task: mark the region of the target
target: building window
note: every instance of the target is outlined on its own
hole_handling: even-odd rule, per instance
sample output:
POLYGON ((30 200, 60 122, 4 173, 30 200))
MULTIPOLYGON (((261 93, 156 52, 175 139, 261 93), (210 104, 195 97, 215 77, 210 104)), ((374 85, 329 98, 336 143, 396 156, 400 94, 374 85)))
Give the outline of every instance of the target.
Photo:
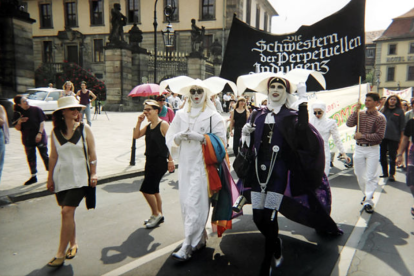
POLYGON ((215 0, 201 0, 201 20, 211 20, 215 19, 215 0))
POLYGON ((128 11, 127 12, 127 19, 129 24, 138 23, 140 22, 140 0, 128 0, 127 3, 128 3, 127 6, 128 11))
POLYGON ((43 41, 43 63, 52 63, 53 61, 53 54, 52 41, 43 41))
POLYGON ((103 44, 103 40, 101 39, 95 39, 94 42, 94 61, 97 62, 104 62, 104 57, 103 44))
POLYGON ((408 70, 407 70, 408 72, 407 77, 407 81, 414 81, 414 66, 408 66, 408 70))
POLYGON ((251 0, 247 0, 246 3, 246 23, 250 25, 251 25, 251 0))
POLYGON ((390 44, 389 46, 388 55, 395 55, 397 54, 396 49, 397 51, 397 44, 390 44))
POLYGON ((40 27, 43 28, 53 28, 52 20, 51 5, 52 4, 41 4, 39 9, 40 11, 40 27))
POLYGON ((65 5, 66 26, 67 27, 77 27, 77 10, 76 3, 74 2, 66 2, 65 5))
POLYGON ((414 54, 414 42, 412 42, 411 44, 410 42, 409 50, 409 54, 414 54))
POLYGON ((90 3, 91 25, 102 25, 104 24, 103 19, 103 1, 101 0, 92 0, 90 3))
MULTIPOLYGON (((164 7, 171 5, 172 7, 172 2, 174 1, 175 5, 176 8, 174 12, 170 17, 170 21, 173 22, 178 22, 179 20, 179 15, 178 10, 179 12, 178 3, 179 5, 178 0, 168 0, 164 0, 164 7)), ((164 14, 164 21, 166 22, 167 20, 164 14)))
POLYGON ((256 28, 259 29, 260 27, 260 9, 259 5, 256 5, 256 28))
POLYGON ((366 51, 366 58, 374 58, 375 56, 375 48, 367 48, 366 51))
POLYGON ((395 67, 388 67, 387 70, 387 77, 386 81, 394 81, 395 77, 395 67))

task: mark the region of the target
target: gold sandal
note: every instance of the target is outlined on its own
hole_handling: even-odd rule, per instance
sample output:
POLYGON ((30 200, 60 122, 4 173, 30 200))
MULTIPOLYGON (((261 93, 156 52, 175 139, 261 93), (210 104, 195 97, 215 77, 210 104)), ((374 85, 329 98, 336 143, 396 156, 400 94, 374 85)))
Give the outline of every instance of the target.
POLYGON ((55 257, 50 261, 49 261, 47 265, 51 267, 59 267, 63 265, 65 260, 65 258, 59 258, 55 257))
POLYGON ((76 245, 75 247, 69 248, 67 251, 66 255, 66 259, 73 259, 76 255, 78 251, 78 247, 76 245))

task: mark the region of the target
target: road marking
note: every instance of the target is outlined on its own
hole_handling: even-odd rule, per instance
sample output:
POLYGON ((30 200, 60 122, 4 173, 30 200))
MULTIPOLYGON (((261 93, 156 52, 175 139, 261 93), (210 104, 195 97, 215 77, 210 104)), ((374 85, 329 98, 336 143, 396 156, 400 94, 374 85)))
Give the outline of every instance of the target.
MULTIPOLYGON (((356 250, 359 249, 359 242, 361 241, 361 237, 363 236, 372 215, 367 213, 368 212, 363 211, 360 217, 355 225, 353 230, 347 242, 342 249, 336 264, 330 276, 346 276, 348 272, 355 254, 356 250)), ((375 192, 373 201, 375 207, 377 204, 384 187, 384 179, 380 178, 379 184, 375 192)))
POLYGON ((177 242, 170 245, 159 250, 157 250, 138 259, 122 266, 103 275, 104 276, 116 276, 121 275, 130 271, 142 265, 159 257, 163 255, 171 252, 175 249, 181 244, 182 244, 184 240, 181 240, 177 242))

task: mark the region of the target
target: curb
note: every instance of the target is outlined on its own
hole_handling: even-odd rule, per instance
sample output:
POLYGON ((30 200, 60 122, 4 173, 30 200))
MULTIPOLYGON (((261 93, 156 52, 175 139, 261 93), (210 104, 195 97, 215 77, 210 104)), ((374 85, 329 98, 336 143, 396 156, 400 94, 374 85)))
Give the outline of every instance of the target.
MULTIPOLYGON (((27 193, 23 192, 4 196, 0 196, 0 207, 3 206, 11 204, 30 199, 42 197, 50 195, 54 195, 54 193, 52 193, 47 190, 40 190, 42 191, 38 191, 27 193)), ((140 170, 128 173, 110 175, 99 179, 99 183, 97 185, 105 184, 110 182, 141 176, 145 175, 144 174, 144 170, 140 170)), ((176 167, 178 166, 177 164, 176 167)))

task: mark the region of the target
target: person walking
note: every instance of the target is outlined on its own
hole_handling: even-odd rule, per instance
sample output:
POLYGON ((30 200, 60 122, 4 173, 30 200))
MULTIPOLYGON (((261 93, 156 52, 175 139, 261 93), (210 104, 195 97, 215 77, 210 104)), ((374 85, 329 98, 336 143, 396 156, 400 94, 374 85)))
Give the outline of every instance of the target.
POLYGON ((37 182, 37 172, 36 149, 37 148, 44 163, 46 171, 48 170, 49 159, 47 146, 48 138, 44 127, 46 117, 41 108, 30 106, 26 98, 20 95, 14 97, 14 111, 12 123, 16 130, 21 131, 22 137, 22 144, 24 145, 28 163, 31 173, 31 178, 23 184, 26 185, 30 185, 37 182))
POLYGON ((3 170, 5 155, 5 149, 6 151, 5 145, 9 143, 9 129, 7 113, 5 109, 1 104, 0 106, 0 184, 1 182, 2 170, 3 170))
POLYGON ((246 123, 247 119, 250 115, 250 112, 248 111, 246 101, 244 97, 240 97, 237 101, 235 107, 235 109, 230 112, 230 125, 229 130, 230 134, 233 138, 233 151, 235 156, 238 156, 239 142, 241 138, 241 132, 243 127, 246 123))
POLYGON ((156 97, 156 101, 157 101, 161 108, 161 109, 158 115, 160 119, 164 120, 165 121, 169 124, 172 122, 175 116, 174 112, 171 108, 167 106, 166 101, 166 97, 163 95, 161 95, 156 97))
MULTIPOLYGON (((301 69, 295 69, 286 74, 275 74, 271 76, 267 73, 262 73, 240 76, 237 81, 238 85, 243 86, 267 95, 268 99, 267 107, 253 112, 242 130, 242 150, 247 155, 251 142, 254 159, 252 168, 247 174, 245 182, 251 184, 251 199, 253 211, 253 221, 265 238, 264 249, 264 256, 260 269, 259 275, 270 275, 274 269, 281 266, 283 261, 282 246, 282 241, 279 236, 278 213, 280 212, 286 217, 294 221, 316 229, 318 233, 324 233, 334 235, 339 235, 343 233, 329 215, 331 207, 331 197, 329 183, 324 174, 324 155, 323 142, 317 131, 308 122, 308 116, 306 92, 306 86, 303 82, 312 71, 301 69), (299 101, 293 94, 297 89, 299 101)), ((318 77, 323 79, 322 75, 318 77)))
POLYGON ((81 112, 81 120, 83 123, 83 119, 86 112, 87 125, 91 126, 91 103, 96 100, 96 95, 91 91, 87 89, 86 90, 87 86, 85 81, 82 81, 81 85, 81 89, 77 92, 76 96, 80 98, 79 102, 82 106, 83 105, 87 107, 81 112), (89 98, 92 97, 92 99, 89 98))
POLYGON ((175 167, 174 162, 168 151, 165 141, 165 136, 169 127, 169 123, 163 120, 158 116, 161 109, 161 105, 153 100, 146 100, 144 103, 144 113, 138 116, 138 120, 134 131, 133 138, 138 139, 144 135, 146 147, 145 152, 146 159, 144 180, 140 189, 151 209, 151 215, 149 219, 144 222, 145 226, 149 229, 157 226, 164 221, 164 218, 162 210, 162 201, 159 190, 160 181, 167 170, 171 173, 174 172, 175 167), (142 123, 146 117, 149 123, 141 128, 142 123))
MULTIPOLYGON (((194 252, 205 247, 207 236, 205 228, 208 219, 209 211, 210 185, 218 183, 218 181, 209 180, 211 174, 206 172, 207 162, 205 158, 203 144, 207 142, 205 135, 210 134, 217 138, 216 142, 222 146, 222 152, 225 152, 224 146, 226 142, 226 128, 222 117, 217 111, 213 103, 210 99, 212 95, 220 93, 227 83, 236 89, 234 83, 217 77, 213 77, 203 81, 184 76, 162 81, 160 86, 169 85, 172 91, 189 97, 184 107, 178 111, 166 135, 166 143, 174 159, 178 159, 180 164, 178 178, 181 209, 184 225, 184 241, 179 251, 172 254, 172 258, 179 261, 188 261, 194 252)), ((231 216, 231 205, 228 210, 231 216)), ((217 174, 217 167, 213 168, 217 174)))
POLYGON ((71 96, 76 97, 76 94, 74 92, 74 86, 72 82, 70 81, 66 81, 63 85, 63 90, 60 96, 60 98, 62 97, 66 97, 71 96))
POLYGON ((405 116, 404 112, 401 107, 401 102, 400 98, 396 95, 390 95, 387 99, 381 112, 382 112, 385 117, 387 121, 386 126, 385 135, 380 145, 380 160, 383 174, 379 177, 385 178, 389 176, 388 181, 395 181, 395 176, 396 166, 395 161, 399 143, 403 136, 403 132, 405 125, 405 116), (389 157, 389 172, 388 169, 388 161, 387 152, 389 157))
POLYGON ((329 138, 332 136, 335 144, 340 152, 342 158, 346 160, 350 164, 351 160, 346 153, 340 137, 337 125, 336 120, 327 118, 326 111, 326 103, 319 101, 312 104, 311 109, 313 113, 311 116, 310 123, 317 129, 319 133, 322 137, 324 141, 325 165, 324 171, 327 177, 329 177, 331 160, 331 155, 329 142, 329 138))
MULTIPOLYGON (((410 190, 414 199, 414 145, 413 141, 414 135, 414 118, 407 121, 404 131, 404 134, 401 141, 396 157, 396 162, 399 166, 403 164, 403 155, 406 151, 407 147, 409 147, 407 159, 406 183, 410 190)), ((411 215, 414 216, 414 204, 411 208, 411 215)))
POLYGON ((223 95, 223 102, 224 112, 227 113, 229 112, 230 108, 230 101, 231 99, 230 92, 227 92, 227 93, 223 95))
POLYGON ((182 109, 182 104, 183 104, 180 98, 177 93, 172 93, 172 96, 170 96, 169 101, 169 102, 173 107, 174 115, 181 107, 182 109))
POLYGON ((374 211, 373 195, 378 185, 378 173, 379 145, 384 137, 386 125, 386 117, 376 109, 380 99, 378 93, 370 92, 366 94, 365 103, 366 111, 360 111, 361 107, 361 103, 357 104, 355 109, 347 120, 346 125, 349 127, 353 127, 357 126, 354 138, 356 141, 356 146, 353 157, 354 168, 354 172, 357 178, 358 183, 363 195, 363 198, 361 203, 367 213, 373 213, 374 211))
POLYGON ((47 189, 55 194, 58 204, 61 208, 61 213, 62 221, 61 225, 59 246, 56 255, 49 261, 47 265, 53 267, 58 267, 64 264, 65 259, 71 259, 75 257, 79 248, 76 234, 75 217, 75 211, 82 199, 86 196, 86 204, 88 209, 94 209, 96 200, 95 197, 95 189, 98 178, 96 173, 97 165, 97 158, 94 137, 90 127, 82 123, 77 122, 79 112, 86 107, 79 104, 77 100, 73 97, 65 97, 58 100, 58 108, 54 111, 52 116, 54 128, 52 132, 50 162, 50 168, 47 183, 47 189))

